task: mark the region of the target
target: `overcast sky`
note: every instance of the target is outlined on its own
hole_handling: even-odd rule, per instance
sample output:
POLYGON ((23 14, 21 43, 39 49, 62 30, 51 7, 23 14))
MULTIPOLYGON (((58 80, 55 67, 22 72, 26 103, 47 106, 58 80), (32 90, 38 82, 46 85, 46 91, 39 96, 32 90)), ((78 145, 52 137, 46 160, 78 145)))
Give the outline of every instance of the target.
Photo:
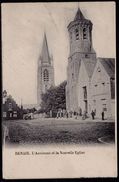
MULTIPOLYGON (((6 89, 13 97, 19 105, 22 98, 23 104, 32 104, 36 103, 37 89, 37 62, 40 55, 43 40, 44 30, 46 33, 48 42, 48 46, 51 54, 52 54, 54 59, 55 79, 55 83, 56 85, 66 79, 66 69, 68 61, 69 51, 69 40, 67 28, 68 24, 74 19, 78 6, 78 2, 65 3, 8 3, 2 4, 2 52, 3 74, 3 89, 6 89)), ((93 46, 96 52, 98 57, 115 57, 115 6, 114 2, 80 2, 79 5, 84 17, 91 20, 93 24, 93 46)))

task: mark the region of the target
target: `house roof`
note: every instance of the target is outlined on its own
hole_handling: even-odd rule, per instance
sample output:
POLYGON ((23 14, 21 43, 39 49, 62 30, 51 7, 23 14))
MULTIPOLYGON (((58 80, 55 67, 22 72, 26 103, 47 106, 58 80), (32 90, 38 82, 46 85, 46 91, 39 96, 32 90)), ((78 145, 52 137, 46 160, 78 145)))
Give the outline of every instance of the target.
POLYGON ((46 35, 45 33, 44 36, 43 43, 41 55, 42 61, 44 63, 50 63, 50 57, 48 47, 46 35))
POLYGON ((80 20, 85 19, 85 18, 80 9, 79 7, 75 16, 74 20, 80 20))
POLYGON ((83 61, 86 69, 89 77, 91 77, 93 73, 96 63, 96 60, 94 60, 87 58, 83 58, 83 61))
POLYGON ((98 59, 106 71, 107 73, 110 77, 111 78, 115 78, 115 59, 113 58, 98 58, 98 59))
POLYGON ((81 22, 92 25, 92 22, 84 17, 83 13, 81 11, 79 7, 78 9, 75 16, 73 21, 71 21, 67 27, 69 29, 75 24, 77 24, 77 22, 79 23, 83 23, 81 22))

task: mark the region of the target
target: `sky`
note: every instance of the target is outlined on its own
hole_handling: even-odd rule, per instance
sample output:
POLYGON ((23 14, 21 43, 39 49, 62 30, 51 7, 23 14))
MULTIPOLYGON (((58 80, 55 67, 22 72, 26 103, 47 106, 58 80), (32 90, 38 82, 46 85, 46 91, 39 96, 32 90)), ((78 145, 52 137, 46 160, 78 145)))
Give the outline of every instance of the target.
MULTIPOLYGON (((78 2, 66 2, 64 3, 3 3, 2 6, 2 69, 3 89, 7 90, 8 94, 12 95, 12 96, 19 105, 22 99, 22 104, 33 104, 37 103, 37 67, 38 59, 40 55, 42 47, 44 32, 45 32, 47 37, 48 43, 49 51, 53 56, 54 64, 55 84, 57 85, 63 81, 67 79, 66 71, 68 62, 69 50, 69 37, 67 27, 68 25, 74 18, 78 8, 78 2)), ((115 58, 116 53, 115 52, 115 2, 80 2, 79 5, 84 17, 91 20, 93 24, 93 29, 92 33, 93 41, 93 46, 97 54, 97 57, 106 57, 115 58)))

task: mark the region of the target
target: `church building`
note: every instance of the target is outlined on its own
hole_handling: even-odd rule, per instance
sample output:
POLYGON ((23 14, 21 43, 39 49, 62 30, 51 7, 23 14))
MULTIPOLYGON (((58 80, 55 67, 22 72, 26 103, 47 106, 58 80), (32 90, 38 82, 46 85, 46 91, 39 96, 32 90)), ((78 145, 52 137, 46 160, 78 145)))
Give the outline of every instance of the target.
MULTIPOLYGON (((92 41, 92 22, 84 17, 80 9, 78 7, 78 10, 74 19, 68 26, 68 30, 70 39, 70 52, 68 60, 67 74, 67 78, 66 97, 66 102, 67 110, 70 111, 77 111, 77 110, 79 106, 78 98, 80 94, 79 91, 78 87, 79 87, 78 83, 79 81, 78 80, 80 79, 84 82, 82 79, 86 79, 86 81, 88 85, 84 86, 82 84, 82 88, 85 93, 87 91, 87 87, 89 87, 89 80, 95 66, 96 62, 96 54, 93 48, 92 41), (86 67, 86 73, 88 69, 90 73, 85 78, 86 74, 85 74, 83 78, 81 76, 79 79, 79 74, 81 70, 81 64, 84 64, 86 67), (87 78, 88 76, 88 80, 87 78)), ((85 109, 87 110, 88 105, 87 100, 87 98, 85 98, 85 109)))
MULTIPOLYGON (((70 51, 68 60, 67 73, 66 99, 66 105, 67 111, 74 111, 78 112, 81 108, 82 112, 86 112, 89 116, 93 109, 97 112, 97 116, 101 118, 101 114, 102 110, 106 111, 108 116, 112 116, 113 115, 108 113, 114 112, 111 109, 111 90, 112 89, 108 89, 108 92, 102 93, 95 96, 94 90, 93 86, 97 84, 93 82, 100 82, 96 80, 98 79, 98 76, 97 71, 93 71, 100 66, 97 64, 101 64, 100 69, 102 69, 106 76, 102 75, 103 79, 103 83, 107 84, 107 81, 109 85, 108 87, 111 88, 111 87, 113 83, 113 89, 112 87, 113 93, 115 88, 114 83, 114 76, 115 68, 113 62, 114 64, 114 59, 110 59, 108 58, 106 59, 102 58, 102 61, 96 57, 96 53, 94 49, 93 50, 92 35, 92 29, 93 25, 91 21, 85 18, 80 9, 79 7, 78 10, 73 21, 70 22, 67 28, 68 28, 70 45, 70 51), (104 98, 108 104, 106 104, 106 110, 103 105, 100 101, 99 103, 98 101, 104 98), (96 99, 97 103, 97 105, 93 102, 95 102, 96 99), (103 66, 103 64, 107 65, 109 66, 103 66), (109 73, 110 71, 111 75, 107 73, 109 73), (107 79, 108 76, 108 81, 105 79, 107 79)), ((98 90, 102 89, 99 85, 98 90)), ((101 79, 101 83, 102 85, 102 81, 101 79)), ((114 100, 114 95, 113 98, 114 100)))
POLYGON ((53 61, 53 57, 49 52, 47 40, 46 35, 45 33, 44 36, 42 48, 41 54, 38 60, 38 64, 37 77, 37 103, 39 107, 41 103, 41 98, 43 93, 44 93, 52 86, 54 86, 54 72, 53 61))
POLYGON ((105 118, 110 118, 108 117, 114 118, 115 114, 115 59, 113 58, 98 58, 97 61, 92 77, 91 82, 91 103, 92 109, 96 111, 96 116, 99 117, 100 117, 102 110, 105 112, 105 118))

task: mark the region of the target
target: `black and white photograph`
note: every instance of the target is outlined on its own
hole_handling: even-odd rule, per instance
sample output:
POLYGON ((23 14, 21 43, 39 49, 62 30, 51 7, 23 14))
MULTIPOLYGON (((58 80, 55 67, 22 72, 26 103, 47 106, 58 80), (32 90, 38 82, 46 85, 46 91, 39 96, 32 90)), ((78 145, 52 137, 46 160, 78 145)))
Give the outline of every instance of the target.
POLYGON ((3 163, 3 175, 5 179, 49 178, 106 177, 117 177, 117 144, 116 129, 117 125, 116 114, 116 45, 115 2, 96 2, 67 2, 11 3, 2 3, 2 141, 3 163))

